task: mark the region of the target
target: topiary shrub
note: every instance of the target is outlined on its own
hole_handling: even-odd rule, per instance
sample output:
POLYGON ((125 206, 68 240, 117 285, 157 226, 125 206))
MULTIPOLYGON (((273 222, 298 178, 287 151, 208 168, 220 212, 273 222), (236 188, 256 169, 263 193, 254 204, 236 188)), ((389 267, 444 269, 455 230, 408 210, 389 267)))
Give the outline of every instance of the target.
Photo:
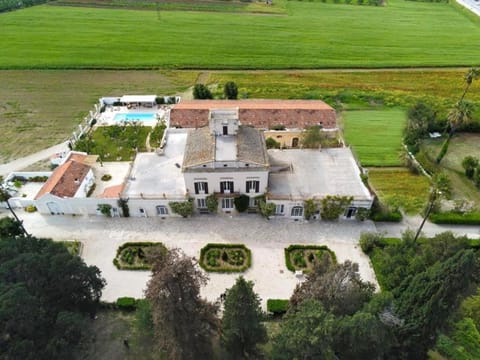
POLYGON ((183 202, 170 202, 169 205, 172 210, 172 212, 180 215, 185 218, 193 214, 194 211, 193 200, 191 199, 188 200, 183 202))
POLYGON ((116 302, 116 307, 117 305, 118 309, 126 311, 134 311, 136 308, 136 301, 134 298, 130 297, 119 297, 116 302))
POLYGON ((212 213, 216 213, 218 210, 218 201, 215 196, 214 194, 213 194, 206 197, 206 204, 208 211, 212 213))
POLYGON ((281 144, 274 139, 270 137, 268 137, 265 141, 265 142, 267 149, 279 149, 281 145, 281 144))
POLYGON ((249 205, 250 199, 247 195, 241 195, 237 197, 234 200, 235 207, 238 212, 244 212, 248 209, 249 205))
POLYGON ((243 272, 251 266, 251 251, 244 244, 214 244, 210 243, 201 249, 199 264, 205 271, 214 272, 222 272, 226 273, 231 272, 243 272))
POLYGON ((27 205, 29 206, 25 207, 25 211, 29 213, 32 213, 37 211, 37 208, 33 205, 27 205))
POLYGON ((281 315, 287 312, 289 304, 289 300, 283 299, 268 299, 267 302, 267 310, 269 313, 273 313, 275 315, 281 315))
POLYGON ((273 216, 275 212, 276 206, 274 203, 267 203, 265 200, 261 199, 258 201, 260 213, 268 219, 271 217, 269 216, 273 216))
POLYGON ((102 181, 108 181, 112 179, 112 176, 109 174, 104 174, 101 178, 102 181))
POLYGON ((291 245, 284 249, 285 261, 287 269, 293 272, 297 270, 301 270, 305 272, 309 272, 313 265, 316 260, 315 258, 319 259, 326 253, 329 255, 334 263, 336 262, 336 256, 334 252, 330 250, 327 246, 321 245, 291 245), (312 253, 314 258, 310 260, 312 253))

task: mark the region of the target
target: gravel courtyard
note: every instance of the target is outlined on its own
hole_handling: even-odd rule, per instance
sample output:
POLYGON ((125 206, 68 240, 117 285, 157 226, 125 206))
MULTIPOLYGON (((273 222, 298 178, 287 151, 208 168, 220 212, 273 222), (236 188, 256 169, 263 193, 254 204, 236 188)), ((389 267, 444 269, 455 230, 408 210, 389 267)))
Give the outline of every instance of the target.
MULTIPOLYGON (((254 281, 256 291, 261 296, 264 307, 268 298, 289 298, 299 280, 285 266, 283 249, 291 244, 313 244, 326 245, 335 252, 339 263, 348 259, 358 263, 362 278, 376 284, 375 276, 367 258, 357 244, 361 231, 375 231, 375 225, 371 222, 342 221, 335 223, 317 221, 309 223, 286 220, 266 220, 257 215, 242 215, 233 217, 218 215, 196 216, 188 219, 176 218, 163 219, 157 218, 109 218, 99 217, 43 216, 37 213, 21 215, 28 232, 38 237, 48 237, 57 240, 80 240, 84 245, 82 256, 86 263, 98 266, 107 281, 107 285, 103 293, 103 300, 113 301, 122 296, 141 297, 151 274, 147 271, 121 271, 116 269, 112 262, 118 246, 125 242, 146 241, 162 241, 168 248, 179 247, 187 254, 198 258, 201 248, 209 242, 222 243, 243 243, 252 250, 252 267, 243 274, 248 279, 254 281)), ((210 280, 206 287, 202 289, 202 295, 211 300, 216 300, 223 291, 233 284, 238 274, 221 274, 209 273, 210 280)))

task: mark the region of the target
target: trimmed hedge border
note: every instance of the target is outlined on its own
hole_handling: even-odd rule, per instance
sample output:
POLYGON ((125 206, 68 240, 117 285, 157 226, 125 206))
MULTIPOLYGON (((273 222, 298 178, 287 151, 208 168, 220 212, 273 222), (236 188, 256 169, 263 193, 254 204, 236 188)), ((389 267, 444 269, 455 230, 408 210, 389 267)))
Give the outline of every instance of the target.
POLYGON ((122 251, 126 248, 131 246, 135 246, 148 247, 160 245, 164 247, 166 249, 165 245, 163 243, 159 242, 128 242, 119 246, 117 250, 115 258, 113 260, 113 264, 120 270, 151 270, 151 265, 142 265, 140 266, 136 265, 129 266, 121 265, 117 258, 119 258, 121 254, 122 251))
POLYGON ((430 215, 429 219, 432 223, 439 224, 450 224, 471 225, 480 225, 480 212, 471 212, 462 214, 453 212, 445 212, 443 213, 436 213, 430 215))
POLYGON ((267 312, 272 313, 275 315, 282 315, 286 313, 288 309, 289 301, 290 300, 282 299, 267 299, 267 312))
POLYGON ((318 250, 322 250, 327 251, 330 255, 334 263, 338 262, 337 261, 335 253, 325 245, 302 245, 294 244, 284 249, 286 268, 294 273, 297 270, 291 262, 290 257, 289 255, 290 251, 300 249, 318 250))
POLYGON ((251 250, 247 248, 244 244, 229 244, 213 243, 209 243, 203 247, 200 252, 200 257, 199 264, 202 269, 208 272, 233 273, 239 272, 243 272, 250 268, 252 260, 251 250), (215 267, 210 267, 204 263, 205 259, 205 255, 209 249, 230 249, 235 248, 244 250, 246 254, 246 262, 243 266, 235 268, 215 267))
POLYGON ((378 213, 373 213, 370 215, 370 219, 375 222, 401 222, 403 218, 402 214, 399 212, 386 212, 388 213, 376 212, 378 213))

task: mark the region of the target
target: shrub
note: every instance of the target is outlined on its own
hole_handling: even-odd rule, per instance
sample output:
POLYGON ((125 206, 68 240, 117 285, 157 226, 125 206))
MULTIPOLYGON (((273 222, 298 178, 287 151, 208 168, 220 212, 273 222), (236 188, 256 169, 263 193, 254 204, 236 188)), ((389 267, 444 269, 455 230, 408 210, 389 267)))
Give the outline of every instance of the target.
POLYGON ((369 254, 374 248, 380 244, 381 240, 383 240, 383 236, 381 234, 372 232, 367 232, 361 234, 359 243, 362 250, 365 254, 369 254))
POLYGON ((108 217, 111 217, 111 212, 112 206, 108 204, 98 204, 97 210, 101 212, 104 215, 108 217))
POLYGON ((336 256, 334 252, 330 250, 327 246, 321 245, 291 245, 284 249, 285 261, 287 269, 293 272, 297 270, 296 266, 304 268, 308 266, 307 265, 303 254, 305 250, 316 250, 315 255, 317 258, 321 256, 325 253, 328 253, 335 264, 336 260, 336 256), (292 264, 292 257, 294 258, 293 260, 294 264, 292 264), (297 263, 301 265, 302 266, 298 266, 297 263), (300 257, 302 258, 300 261, 300 257))
POLYGON ((193 201, 194 200, 190 199, 189 200, 182 202, 170 202, 169 205, 172 210, 172 212, 180 215, 185 218, 193 214, 194 209, 193 205, 193 201))
POLYGON ((249 206, 250 198, 246 195, 240 195, 240 196, 235 198, 234 201, 235 207, 238 212, 243 212, 247 210, 249 206))
POLYGON ((475 171, 475 169, 478 165, 480 161, 476 158, 472 156, 466 156, 462 161, 462 166, 465 170, 465 175, 470 179, 472 179, 474 175, 475 171))
POLYGON ((251 266, 251 251, 244 244, 219 244, 209 243, 201 249, 200 254, 199 266, 206 271, 213 272, 221 272, 225 273, 234 272, 243 272, 251 266), (226 265, 221 266, 220 260, 223 260, 226 265))
POLYGON ((121 310, 130 311, 134 311, 136 308, 136 301, 134 298, 130 297, 119 297, 116 302, 116 306, 121 310))
POLYGON ((101 178, 102 181, 108 181, 112 179, 112 176, 109 174, 104 174, 101 178))
POLYGON ((353 197, 341 196, 332 196, 328 195, 323 199, 321 200, 322 208, 321 217, 325 220, 337 220, 341 214, 343 214, 348 205, 353 201, 353 197))
POLYGON ((127 242, 118 247, 113 263, 119 270, 151 270, 151 265, 147 261, 145 248, 154 247, 159 247, 160 251, 164 252, 168 251, 167 250, 163 243, 157 242, 127 242), (141 262, 141 264, 133 265, 135 261, 136 256, 141 262))
POLYGON ((273 216, 275 212, 276 206, 274 203, 268 203, 264 200, 262 199, 260 200, 259 201, 259 207, 260 213, 268 219, 271 217, 269 216, 273 216))
POLYGON ((29 206, 25 207, 25 211, 29 213, 32 213, 37 211, 37 208, 33 205, 27 205, 29 206))
POLYGON ((391 210, 393 211, 380 212, 372 213, 370 217, 372 221, 379 222, 401 222, 403 217, 399 210, 391 210))
POLYGON ((287 128, 283 125, 277 124, 272 126, 269 128, 272 130, 282 131, 280 130, 284 130, 287 128))
POLYGON ((279 149, 281 144, 274 139, 270 137, 268 137, 265 141, 267 149, 279 149))
POLYGON ((267 311, 274 314, 275 315, 280 315, 286 313, 288 309, 289 304, 289 300, 281 299, 267 299, 267 311))
POLYGON ((305 219, 310 220, 308 219, 312 218, 315 213, 315 212, 317 209, 317 207, 314 200, 312 199, 308 199, 304 201, 304 211, 305 219))
POLYGON ((480 225, 480 212, 469 212, 461 214, 454 212, 444 212, 442 213, 435 213, 431 214, 429 218, 431 222, 438 224, 451 224, 472 225, 480 225))
POLYGON ((226 99, 228 99, 232 100, 237 99, 238 95, 238 90, 237 86, 234 81, 230 81, 226 83, 224 87, 224 95, 226 99))
POLYGON ((216 198, 214 194, 213 194, 206 197, 206 204, 208 211, 214 213, 218 211, 218 201, 216 198))
POLYGON ((358 208, 356 213, 355 216, 356 220, 361 221, 363 221, 369 218, 370 214, 370 210, 365 208, 358 208))

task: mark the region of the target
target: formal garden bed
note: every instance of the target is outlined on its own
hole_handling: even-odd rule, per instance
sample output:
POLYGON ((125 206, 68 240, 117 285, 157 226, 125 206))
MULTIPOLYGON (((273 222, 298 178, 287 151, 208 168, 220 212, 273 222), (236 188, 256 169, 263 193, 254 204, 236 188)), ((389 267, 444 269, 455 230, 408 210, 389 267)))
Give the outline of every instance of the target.
POLYGON ((251 251, 244 244, 214 244, 210 243, 201 249, 199 265, 205 270, 211 272, 243 272, 251 266, 251 251))
POLYGON ((327 246, 307 245, 291 245, 285 249, 285 260, 287 268, 291 271, 303 271, 305 274, 312 270, 314 265, 316 261, 320 259, 325 255, 329 256, 333 262, 336 262, 336 256, 334 252, 330 250, 327 246))
POLYGON ((163 252, 167 250, 165 246, 161 243, 155 242, 130 242, 122 244, 117 250, 116 258, 113 261, 114 265, 120 270, 151 270, 151 265, 148 260, 148 255, 153 251, 159 251, 163 252))
POLYGON ((79 241, 73 240, 75 241, 60 241, 61 244, 67 248, 68 252, 72 255, 76 255, 80 256, 82 248, 82 243, 79 241))

